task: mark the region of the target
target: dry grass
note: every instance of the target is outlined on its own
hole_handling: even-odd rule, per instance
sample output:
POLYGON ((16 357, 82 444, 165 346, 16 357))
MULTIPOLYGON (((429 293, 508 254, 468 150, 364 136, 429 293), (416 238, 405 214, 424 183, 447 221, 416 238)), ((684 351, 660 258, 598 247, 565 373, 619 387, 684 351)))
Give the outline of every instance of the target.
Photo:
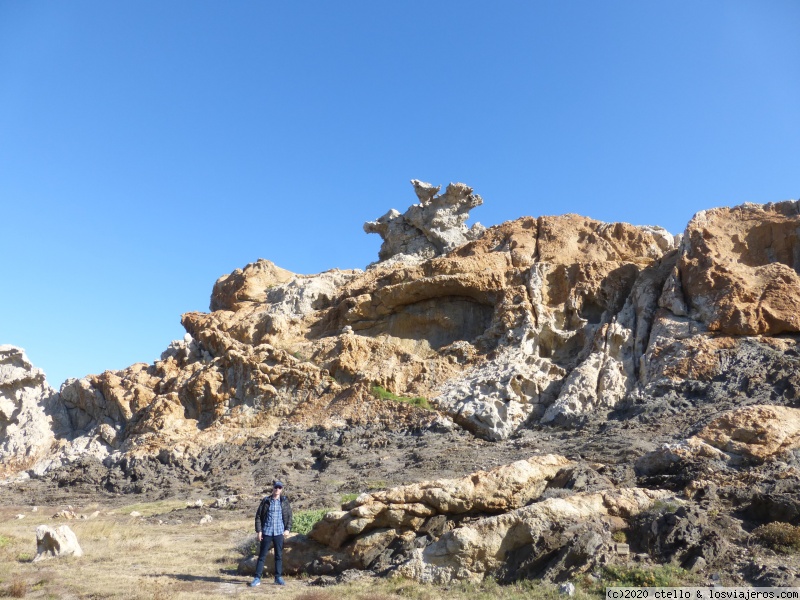
POLYGON ((121 509, 75 507, 76 513, 87 514, 96 509, 101 513, 95 519, 63 521, 50 518, 63 507, 41 507, 37 514, 24 507, 0 507, 0 596, 40 599, 63 598, 112 598, 140 600, 187 600, 203 598, 261 597, 265 594, 295 600, 436 600, 443 598, 458 600, 518 600, 534 598, 558 598, 553 587, 525 583, 509 586, 499 586, 491 581, 478 585, 431 586, 400 579, 364 579, 328 588, 312 588, 309 577, 287 577, 287 586, 279 588, 267 583, 253 590, 246 585, 251 579, 236 573, 242 542, 251 535, 252 521, 251 515, 233 511, 210 511, 215 519, 208 525, 197 525, 205 510, 182 513, 183 523, 177 524, 173 515, 158 525, 157 518, 135 518, 128 516, 132 509, 146 515, 167 515, 175 508, 185 508, 185 500, 128 506, 121 509), (66 524, 75 532, 84 551, 84 557, 55 559, 32 563, 36 548, 35 529, 40 523, 55 526, 66 524), (27 515, 21 520, 13 519, 18 512, 27 515))

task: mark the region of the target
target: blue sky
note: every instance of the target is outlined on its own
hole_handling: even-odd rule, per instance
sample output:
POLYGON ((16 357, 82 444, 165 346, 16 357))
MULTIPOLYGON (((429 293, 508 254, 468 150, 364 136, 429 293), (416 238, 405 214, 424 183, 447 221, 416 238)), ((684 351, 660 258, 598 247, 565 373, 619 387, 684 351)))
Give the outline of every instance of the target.
POLYGON ((658 225, 679 233, 696 211, 716 206, 796 199, 800 191, 800 3, 793 1, 569 1, 440 2, 106 1, 39 2, 0 0, 0 342, 22 346, 56 388, 64 379, 155 360, 171 340, 182 337, 181 313, 207 309, 215 279, 262 256, 298 274, 364 266, 376 259, 381 238, 362 233, 363 222, 416 201, 409 179, 416 178, 437 184, 464 181, 485 199, 471 218, 488 226, 526 215, 579 213, 603 220, 658 225))

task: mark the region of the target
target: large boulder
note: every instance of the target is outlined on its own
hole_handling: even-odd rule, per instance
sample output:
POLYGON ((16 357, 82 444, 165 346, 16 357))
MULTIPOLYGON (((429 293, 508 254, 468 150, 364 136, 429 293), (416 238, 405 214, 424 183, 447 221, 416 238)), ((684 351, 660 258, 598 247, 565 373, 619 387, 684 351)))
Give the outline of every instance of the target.
POLYGON ((55 528, 45 525, 40 525, 36 530, 37 550, 36 555, 32 561, 36 562, 47 559, 54 558, 72 556, 79 557, 83 555, 83 551, 80 546, 76 535, 69 527, 65 525, 55 528))

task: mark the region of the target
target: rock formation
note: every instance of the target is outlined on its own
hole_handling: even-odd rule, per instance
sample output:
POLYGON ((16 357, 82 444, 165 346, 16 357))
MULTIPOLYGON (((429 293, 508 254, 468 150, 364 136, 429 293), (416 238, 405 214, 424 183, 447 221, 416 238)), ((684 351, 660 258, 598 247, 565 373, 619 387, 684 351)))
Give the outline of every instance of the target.
MULTIPOLYGON (((364 228, 383 237, 379 261, 365 268, 299 276, 261 259, 216 281, 208 312, 183 314, 184 338, 173 342, 156 362, 69 380, 55 394, 18 349, 0 346, 0 477, 19 473, 66 487, 89 480, 107 490, 148 492, 172 477, 191 482, 243 472, 252 482, 294 476, 333 499, 347 485, 362 492, 371 469, 393 478, 423 468, 434 477, 411 477, 405 486, 363 495, 287 546, 287 563, 322 575, 353 567, 398 571, 425 581, 478 580, 490 572, 505 582, 518 573, 549 579, 567 578, 592 563, 590 555, 613 556, 615 528, 644 532, 640 549, 654 560, 675 560, 693 570, 726 563, 726 552, 748 539, 744 526, 776 518, 800 523, 800 452, 800 316, 799 202, 719 208, 699 212, 679 237, 657 227, 602 222, 576 215, 525 217, 488 228, 465 226, 470 210, 483 200, 464 184, 450 184, 445 190, 414 180, 418 202, 402 214, 393 210, 364 228), (665 494, 679 494, 684 503, 656 513, 646 507, 665 494), (268 467, 250 457, 268 457, 268 467)), ((735 563, 738 576, 769 581, 770 565, 735 563)), ((244 488, 221 483, 214 491, 238 495, 244 488)))
POLYGON ((54 438, 50 421, 44 411, 55 392, 48 384, 42 371, 33 367, 22 349, 3 344, 0 348, 0 478, 31 467, 38 462, 46 458, 54 438))
POLYGON ((413 205, 402 215, 394 208, 378 219, 364 224, 364 231, 368 233, 378 233, 384 240, 379 253, 380 260, 384 261, 394 258, 400 260, 427 259, 444 254, 467 242, 478 238, 486 229, 478 223, 468 229, 465 224, 469 217, 469 211, 483 203, 482 197, 473 193, 471 188, 462 183, 450 183, 444 194, 437 195, 442 186, 436 186, 416 180, 411 180, 420 203, 413 205))

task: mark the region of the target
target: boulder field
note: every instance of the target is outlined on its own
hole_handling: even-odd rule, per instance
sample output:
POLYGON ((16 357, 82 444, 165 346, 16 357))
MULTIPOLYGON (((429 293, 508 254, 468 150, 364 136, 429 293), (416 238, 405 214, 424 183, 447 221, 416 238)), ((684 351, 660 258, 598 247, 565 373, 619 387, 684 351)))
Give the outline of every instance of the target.
POLYGON ((242 494, 277 477, 288 481, 298 507, 334 507, 343 493, 362 493, 287 545, 287 564, 325 577, 349 568, 398 573, 426 581, 477 580, 490 574, 505 582, 526 576, 562 581, 610 560, 673 561, 696 571, 721 568, 740 581, 795 581, 791 564, 772 578, 773 564, 753 549, 749 530, 773 520, 800 525, 798 446, 800 442, 800 203, 751 204, 700 211, 677 237, 659 227, 602 222, 576 215, 525 217, 492 227, 466 226, 470 211, 484 201, 463 183, 441 188, 413 180, 418 201, 404 213, 393 210, 363 227, 383 238, 378 261, 365 268, 299 276, 261 259, 220 278, 213 286, 209 312, 183 314, 184 339, 173 342, 156 362, 65 381, 56 392, 18 347, 0 347, 0 497, 48 492, 169 494, 199 483, 218 493, 242 494))

